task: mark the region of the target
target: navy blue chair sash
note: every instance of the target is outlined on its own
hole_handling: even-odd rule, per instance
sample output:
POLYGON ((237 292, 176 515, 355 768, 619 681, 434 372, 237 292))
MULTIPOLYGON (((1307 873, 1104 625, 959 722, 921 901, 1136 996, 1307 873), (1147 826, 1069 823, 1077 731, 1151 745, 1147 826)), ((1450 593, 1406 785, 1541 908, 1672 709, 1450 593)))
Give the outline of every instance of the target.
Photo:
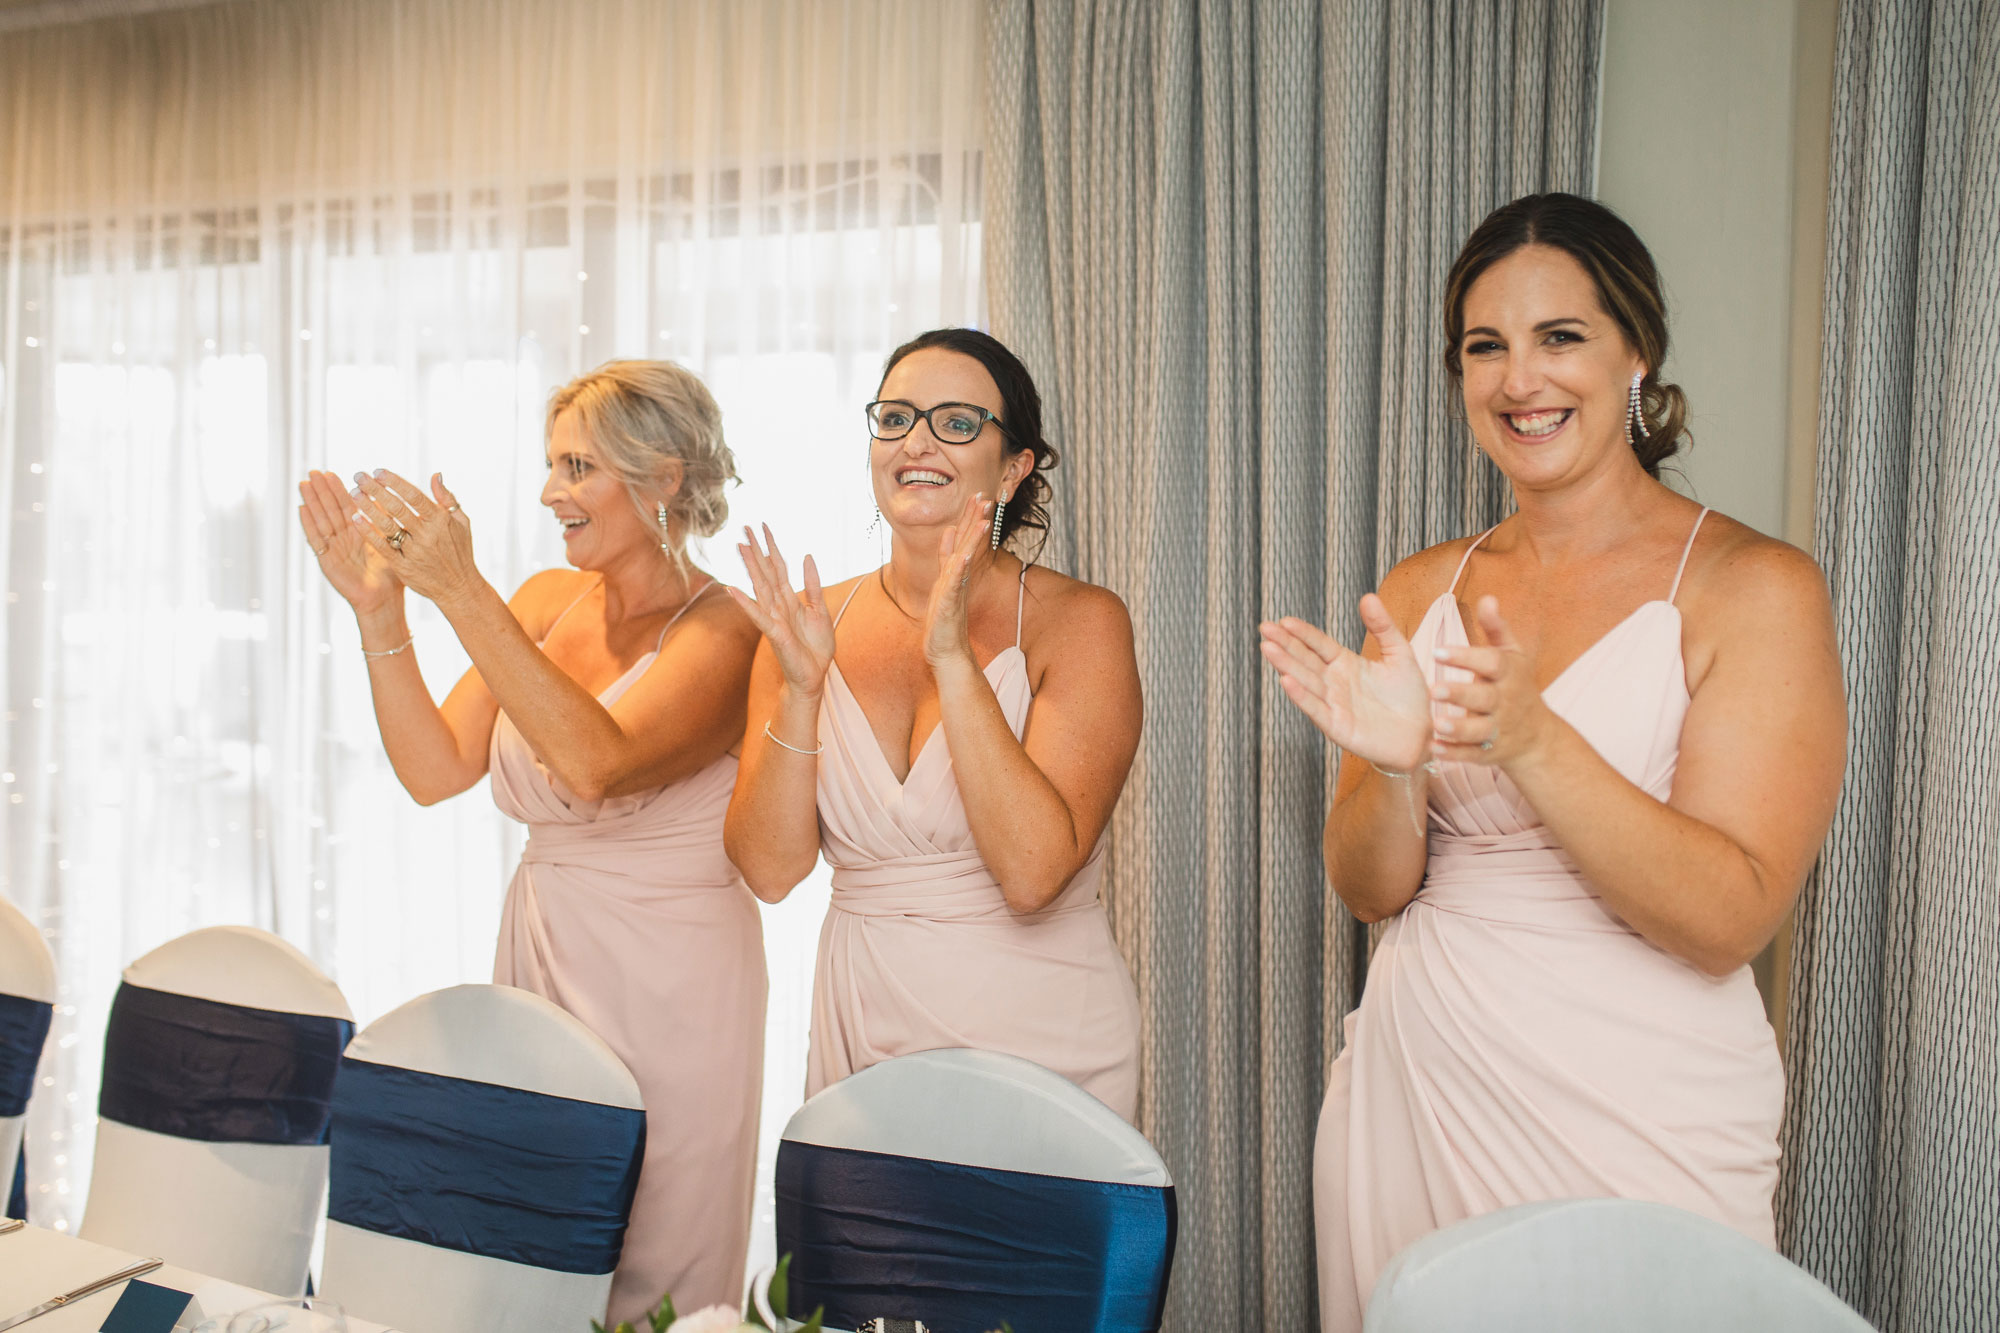
POLYGON ((546 1269, 583 1274, 608 1274, 618 1265, 645 1143, 645 1112, 358 1060, 345 1058, 334 1096, 328 1217, 373 1232, 546 1269))
POLYGON ((1007 1322, 1019 1333, 1152 1333, 1162 1319, 1178 1221, 1173 1188, 1090 1181, 960 1165, 787 1140, 780 1145, 776 1169, 777 1249, 791 1255, 791 1308, 825 1307, 827 1324, 851 1329, 876 1316, 921 1320, 938 1333, 979 1333, 1007 1322))
POLYGON ((303 1145, 326 1143, 329 1102, 342 1050, 354 1033, 351 1021, 252 1008, 122 983, 116 993, 108 1026, 99 1112, 106 1119, 162 1134, 202 1141, 303 1145))
MULTIPOLYGON (((0 994, 0 1119, 23 1115, 31 1093, 41 1054, 51 1024, 52 1004, 13 995, 0 994)), ((26 1150, 18 1156, 9 1178, 5 1216, 18 1219, 26 1217, 26 1150)))

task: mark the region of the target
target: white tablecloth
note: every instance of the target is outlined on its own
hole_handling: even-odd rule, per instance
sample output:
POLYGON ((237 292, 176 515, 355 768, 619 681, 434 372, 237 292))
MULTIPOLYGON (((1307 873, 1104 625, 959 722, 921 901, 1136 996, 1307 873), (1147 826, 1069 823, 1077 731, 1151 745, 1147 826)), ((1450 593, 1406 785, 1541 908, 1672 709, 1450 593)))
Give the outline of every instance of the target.
MULTIPOLYGON (((133 1255, 38 1227, 29 1227, 0 1236, 0 1320, 130 1265, 148 1256, 133 1255)), ((225 1317, 276 1298, 268 1294, 167 1265, 142 1276, 143 1281, 192 1293, 206 1318, 225 1317)), ((125 1287, 122 1282, 22 1325, 20 1333, 96 1333, 125 1287)), ((380 1325, 348 1316, 349 1333, 394 1333, 380 1325)))

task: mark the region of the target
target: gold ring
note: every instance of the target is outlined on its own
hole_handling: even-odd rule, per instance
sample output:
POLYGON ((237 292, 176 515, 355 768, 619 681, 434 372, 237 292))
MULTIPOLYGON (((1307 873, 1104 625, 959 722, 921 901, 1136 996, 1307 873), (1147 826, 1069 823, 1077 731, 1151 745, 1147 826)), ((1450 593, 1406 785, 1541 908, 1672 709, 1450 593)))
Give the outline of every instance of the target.
POLYGON ((388 536, 386 540, 391 547, 400 553, 404 543, 409 535, 407 530, 399 527, 396 532, 388 536))

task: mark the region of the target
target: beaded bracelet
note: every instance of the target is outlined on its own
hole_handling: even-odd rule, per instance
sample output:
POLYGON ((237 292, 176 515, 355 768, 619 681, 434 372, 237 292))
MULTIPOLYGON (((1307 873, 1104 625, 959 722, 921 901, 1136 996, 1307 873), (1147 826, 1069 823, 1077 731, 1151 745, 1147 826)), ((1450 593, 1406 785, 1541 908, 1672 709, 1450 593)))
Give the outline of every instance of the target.
POLYGON ((376 651, 367 650, 364 646, 362 650, 364 658, 374 659, 390 657, 401 653, 409 649, 413 643, 413 634, 401 644, 391 649, 376 651))

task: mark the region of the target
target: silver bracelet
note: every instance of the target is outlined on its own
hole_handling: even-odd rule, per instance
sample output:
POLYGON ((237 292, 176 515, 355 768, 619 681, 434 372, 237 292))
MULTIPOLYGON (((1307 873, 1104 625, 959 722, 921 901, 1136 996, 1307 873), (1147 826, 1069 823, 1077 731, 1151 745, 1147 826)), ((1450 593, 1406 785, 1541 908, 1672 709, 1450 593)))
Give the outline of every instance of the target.
POLYGON ((769 739, 783 748, 794 753, 806 756, 818 756, 823 750, 823 743, 810 750, 791 745, 775 735, 768 720, 763 732, 769 739))
POLYGON ((401 653, 409 649, 413 643, 413 634, 402 643, 393 649, 377 651, 366 650, 365 646, 362 650, 364 658, 374 659, 390 657, 401 653))

